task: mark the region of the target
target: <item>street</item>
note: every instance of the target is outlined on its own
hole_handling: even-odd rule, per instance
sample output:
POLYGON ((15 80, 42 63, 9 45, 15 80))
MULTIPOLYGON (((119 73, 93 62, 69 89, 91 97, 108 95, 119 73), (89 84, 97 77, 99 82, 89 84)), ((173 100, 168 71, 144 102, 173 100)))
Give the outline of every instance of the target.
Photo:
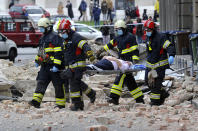
POLYGON ((34 61, 36 55, 38 51, 38 48, 35 48, 27 47, 25 48, 18 48, 18 56, 16 58, 14 65, 19 66, 26 64, 32 61, 34 61))

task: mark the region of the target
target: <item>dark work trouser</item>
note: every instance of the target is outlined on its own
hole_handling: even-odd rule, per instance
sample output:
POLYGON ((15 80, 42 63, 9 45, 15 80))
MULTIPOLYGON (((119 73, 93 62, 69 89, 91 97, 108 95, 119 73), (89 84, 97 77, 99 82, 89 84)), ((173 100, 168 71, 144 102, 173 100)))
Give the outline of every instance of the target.
POLYGON ((110 97, 114 99, 119 99, 119 98, 122 93, 122 89, 125 84, 126 84, 126 87, 127 85, 129 92, 130 90, 130 93, 132 96, 136 101, 140 99, 143 99, 143 94, 140 88, 138 88, 135 80, 132 74, 133 73, 129 73, 125 74, 121 74, 117 76, 114 82, 114 85, 112 86, 111 91, 110 97))
POLYGON ((66 99, 69 99, 70 98, 69 85, 69 80, 68 79, 64 79, 66 80, 62 80, 64 81, 65 95, 66 99))
MULTIPOLYGON (((151 102, 155 104, 163 104, 164 100, 164 96, 163 95, 165 91, 165 90, 162 89, 162 83, 164 79, 165 75, 165 69, 157 69, 157 72, 158 76, 159 77, 155 78, 154 86, 152 87, 149 86, 150 90, 151 90, 150 97, 151 102)), ((148 83, 148 72, 151 70, 147 68, 145 74, 145 81, 147 85, 148 83)))
POLYGON ((94 92, 90 87, 89 88, 87 84, 82 81, 83 73, 84 70, 78 69, 74 69, 74 71, 72 77, 69 82, 70 82, 70 97, 72 101, 73 104, 77 107, 84 107, 82 95, 83 92, 85 94, 90 98, 94 97, 94 92))
POLYGON ((37 82, 37 86, 35 92, 33 96, 33 100, 37 101, 37 102, 41 103, 42 100, 46 90, 50 82, 52 81, 52 83, 55 89, 56 104, 60 106, 65 106, 65 90, 63 85, 63 81, 60 77, 59 73, 54 73, 50 71, 51 66, 47 65, 43 65, 45 66, 41 66, 41 68, 39 72, 38 73, 37 80, 36 78, 37 82))

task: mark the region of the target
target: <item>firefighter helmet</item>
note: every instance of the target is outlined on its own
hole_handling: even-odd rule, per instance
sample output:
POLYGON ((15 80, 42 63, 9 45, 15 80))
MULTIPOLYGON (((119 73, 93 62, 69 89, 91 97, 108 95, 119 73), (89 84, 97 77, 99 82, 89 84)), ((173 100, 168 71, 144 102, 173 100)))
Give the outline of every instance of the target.
POLYGON ((50 20, 47 18, 41 18, 38 22, 38 26, 41 27, 42 27, 46 28, 50 26, 51 24, 50 20))
POLYGON ((155 28, 155 23, 153 21, 149 20, 147 20, 144 24, 145 29, 146 28, 153 29, 155 28))
POLYGON ((126 23, 122 20, 118 20, 115 24, 115 28, 126 28, 126 23))
POLYGON ((57 28, 59 30, 70 30, 71 28, 71 22, 68 20, 64 19, 62 20, 58 23, 57 28))

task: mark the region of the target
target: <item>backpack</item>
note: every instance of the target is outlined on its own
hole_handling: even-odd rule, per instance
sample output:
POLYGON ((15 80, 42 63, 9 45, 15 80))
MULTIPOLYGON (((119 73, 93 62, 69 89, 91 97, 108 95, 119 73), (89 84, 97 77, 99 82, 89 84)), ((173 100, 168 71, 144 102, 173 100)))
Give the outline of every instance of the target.
POLYGON ((85 11, 86 9, 86 3, 84 2, 82 2, 80 7, 82 11, 85 11))
POLYGON ((101 7, 102 12, 105 13, 107 12, 108 6, 107 8, 107 3, 106 2, 102 2, 101 7))
POLYGON ((136 8, 134 7, 130 9, 130 14, 131 18, 136 18, 137 17, 136 12, 136 8))

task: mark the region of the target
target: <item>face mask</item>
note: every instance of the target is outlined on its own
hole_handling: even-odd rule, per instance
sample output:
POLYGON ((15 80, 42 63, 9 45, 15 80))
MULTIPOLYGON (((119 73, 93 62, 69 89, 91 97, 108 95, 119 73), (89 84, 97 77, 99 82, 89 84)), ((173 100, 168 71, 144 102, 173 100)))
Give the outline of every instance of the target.
POLYGON ((62 33, 62 38, 65 39, 69 38, 68 37, 68 36, 65 32, 63 35, 62 33))
POLYGON ((123 31, 120 29, 117 30, 117 35, 119 36, 123 35, 123 31))
POLYGON ((152 34, 152 32, 146 32, 146 36, 150 37, 152 34))
POLYGON ((40 32, 44 33, 45 32, 45 28, 41 27, 39 27, 40 32))

